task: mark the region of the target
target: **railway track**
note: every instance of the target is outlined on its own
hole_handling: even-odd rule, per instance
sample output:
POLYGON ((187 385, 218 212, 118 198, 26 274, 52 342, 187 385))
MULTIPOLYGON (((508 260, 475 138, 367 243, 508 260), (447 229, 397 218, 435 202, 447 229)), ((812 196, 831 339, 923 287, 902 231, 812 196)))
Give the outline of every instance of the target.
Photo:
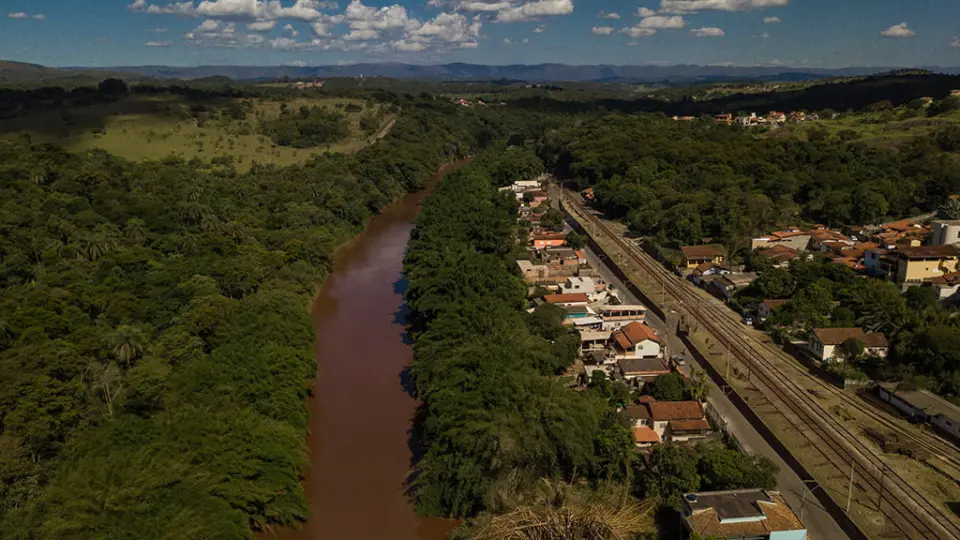
MULTIPOLYGON (((700 296, 698 290, 680 280, 651 257, 623 238, 607 224, 588 211, 576 197, 565 193, 563 197, 565 208, 583 225, 590 224, 595 234, 599 229, 626 256, 659 285, 663 294, 668 295, 680 305, 681 313, 709 333, 716 342, 722 344, 740 364, 749 369, 751 381, 767 402, 780 405, 779 412, 794 430, 842 477, 849 475, 851 486, 856 488, 860 504, 878 512, 907 538, 960 538, 960 526, 948 515, 897 473, 888 467, 880 455, 829 412, 823 409, 811 394, 795 380, 798 372, 803 377, 814 377, 789 363, 776 361, 783 353, 744 334, 742 324, 732 317, 728 309, 700 296)), ((834 388, 818 380, 818 386, 836 397, 842 393, 844 402, 876 419, 878 415, 834 388)), ((943 451, 944 447, 922 439, 924 445, 943 451)))

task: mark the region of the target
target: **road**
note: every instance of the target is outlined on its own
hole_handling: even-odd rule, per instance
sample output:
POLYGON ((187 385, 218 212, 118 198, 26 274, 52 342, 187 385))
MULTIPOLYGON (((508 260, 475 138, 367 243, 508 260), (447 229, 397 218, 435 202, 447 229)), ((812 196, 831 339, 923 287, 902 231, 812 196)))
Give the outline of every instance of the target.
MULTIPOLYGON (((808 528, 809 538, 814 540, 829 539, 845 539, 849 538, 836 522, 808 492, 804 496, 805 487, 803 481, 783 460, 713 382, 709 381, 710 388, 708 402, 727 422, 729 432, 739 441, 746 452, 765 456, 775 463, 779 468, 778 487, 791 507, 801 518, 808 528)), ((612 272, 609 267, 590 250, 585 249, 590 264, 598 269, 601 278, 617 288, 625 304, 642 304, 612 272)), ((687 350, 674 331, 669 331, 666 324, 651 311, 647 316, 647 324, 655 329, 660 336, 666 336, 668 355, 678 355, 687 350)), ((685 356, 688 360, 686 368, 689 369, 693 356, 687 352, 685 356)))

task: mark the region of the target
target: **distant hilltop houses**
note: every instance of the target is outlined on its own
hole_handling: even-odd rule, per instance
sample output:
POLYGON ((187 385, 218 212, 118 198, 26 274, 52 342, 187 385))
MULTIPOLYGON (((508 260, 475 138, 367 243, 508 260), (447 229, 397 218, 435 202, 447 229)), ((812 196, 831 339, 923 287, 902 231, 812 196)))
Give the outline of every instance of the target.
MULTIPOLYGON (((794 111, 787 113, 776 111, 771 111, 766 115, 760 116, 755 112, 748 115, 743 115, 735 116, 729 113, 716 114, 713 119, 717 123, 731 125, 736 124, 746 127, 776 126, 788 123, 801 123, 806 121, 819 120, 819 116, 815 113, 808 113, 801 111, 794 111)), ((674 116, 673 121, 692 121, 698 118, 691 116, 674 116)))
POLYGON ((325 84, 324 80, 316 79, 312 81, 298 81, 292 84, 293 87, 299 89, 309 89, 314 88, 319 89, 323 88, 325 84))

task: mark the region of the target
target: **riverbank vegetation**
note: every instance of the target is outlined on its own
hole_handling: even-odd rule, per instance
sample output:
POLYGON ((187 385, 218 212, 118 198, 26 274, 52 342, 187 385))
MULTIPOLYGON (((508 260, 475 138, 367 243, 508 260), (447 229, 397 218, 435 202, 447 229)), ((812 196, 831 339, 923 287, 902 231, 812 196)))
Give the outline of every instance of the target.
POLYGON ((172 159, 133 163, 96 150, 78 154, 21 140, 0 143, 0 391, 0 538, 246 538, 269 525, 298 523, 309 511, 299 483, 307 421, 305 398, 315 371, 308 303, 324 277, 336 246, 361 230, 370 216, 404 192, 421 186, 440 164, 464 156, 491 139, 491 123, 453 106, 411 98, 390 137, 356 155, 330 154, 316 157, 303 166, 280 167, 257 166, 242 174, 229 165, 172 159))

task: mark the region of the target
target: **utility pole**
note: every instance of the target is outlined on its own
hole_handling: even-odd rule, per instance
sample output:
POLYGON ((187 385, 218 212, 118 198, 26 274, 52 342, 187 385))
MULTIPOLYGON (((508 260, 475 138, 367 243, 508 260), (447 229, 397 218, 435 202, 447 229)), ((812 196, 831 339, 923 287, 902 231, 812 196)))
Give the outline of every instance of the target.
POLYGON ((852 498, 853 482, 855 466, 855 460, 852 460, 851 465, 850 477, 848 487, 848 495, 845 512, 849 514, 852 498))

